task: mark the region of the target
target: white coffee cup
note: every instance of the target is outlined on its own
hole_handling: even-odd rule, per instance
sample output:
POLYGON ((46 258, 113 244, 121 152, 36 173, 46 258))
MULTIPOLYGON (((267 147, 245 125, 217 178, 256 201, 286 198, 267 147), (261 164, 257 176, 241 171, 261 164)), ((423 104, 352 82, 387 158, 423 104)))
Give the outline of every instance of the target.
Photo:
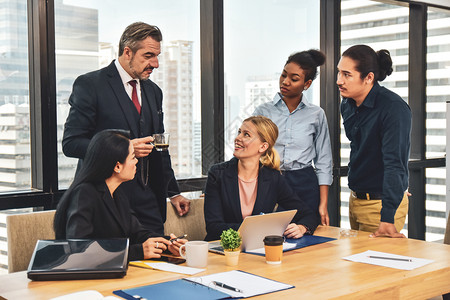
POLYGON ((193 267, 199 268, 203 268, 207 266, 208 254, 208 242, 202 241, 189 241, 185 244, 179 248, 180 255, 185 259, 188 266, 193 267), (185 248, 184 253, 181 249, 185 248))

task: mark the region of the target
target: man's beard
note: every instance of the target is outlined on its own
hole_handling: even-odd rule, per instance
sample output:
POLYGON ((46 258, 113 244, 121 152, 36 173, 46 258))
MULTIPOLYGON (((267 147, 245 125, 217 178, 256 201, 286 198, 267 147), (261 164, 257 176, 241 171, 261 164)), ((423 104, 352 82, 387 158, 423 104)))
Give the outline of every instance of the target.
POLYGON ((147 75, 143 75, 144 72, 147 68, 144 69, 143 72, 139 73, 134 69, 133 65, 134 59, 134 55, 133 55, 129 63, 129 67, 131 72, 132 72, 133 76, 133 78, 139 78, 139 80, 145 80, 149 79, 150 73, 147 77, 147 75))

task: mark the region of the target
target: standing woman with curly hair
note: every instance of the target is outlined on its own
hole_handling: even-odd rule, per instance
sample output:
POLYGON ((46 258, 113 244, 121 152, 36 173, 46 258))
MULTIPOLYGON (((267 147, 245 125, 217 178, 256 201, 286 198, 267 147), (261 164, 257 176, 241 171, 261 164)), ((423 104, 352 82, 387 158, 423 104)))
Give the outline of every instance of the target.
POLYGON ((280 92, 275 95, 273 101, 258 106, 253 114, 267 116, 279 127, 280 134, 275 146, 281 157, 281 171, 292 189, 303 199, 316 214, 320 215, 322 225, 329 225, 329 219, 327 206, 328 202, 328 191, 332 181, 332 153, 327 120, 323 109, 308 102, 303 92, 309 88, 316 77, 318 67, 325 63, 325 55, 320 51, 313 49, 292 54, 288 59, 284 66, 279 80, 280 92))
POLYGON ((284 210, 297 209, 297 213, 285 231, 284 235, 289 238, 299 238, 305 234, 312 234, 319 223, 318 217, 308 207, 291 189, 279 171, 280 162, 278 153, 273 147, 278 136, 277 126, 268 118, 261 116, 254 116, 246 119, 241 126, 235 139, 234 158, 228 161, 214 165, 209 171, 205 192, 205 200, 204 209, 207 234, 206 240, 218 240, 222 231, 231 228, 237 230, 245 217, 262 213, 272 213, 278 203, 278 210, 284 210))

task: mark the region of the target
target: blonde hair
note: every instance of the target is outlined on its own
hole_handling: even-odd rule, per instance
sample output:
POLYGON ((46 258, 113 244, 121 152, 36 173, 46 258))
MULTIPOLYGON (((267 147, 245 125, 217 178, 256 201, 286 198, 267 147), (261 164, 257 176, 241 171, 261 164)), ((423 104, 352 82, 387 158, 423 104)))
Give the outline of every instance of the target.
POLYGON ((280 157, 278 153, 274 147, 276 141, 278 137, 278 128, 274 122, 268 118, 263 116, 252 116, 244 120, 244 122, 251 122, 256 127, 260 140, 268 143, 268 147, 264 154, 261 156, 260 161, 264 166, 277 170, 280 170, 280 157))

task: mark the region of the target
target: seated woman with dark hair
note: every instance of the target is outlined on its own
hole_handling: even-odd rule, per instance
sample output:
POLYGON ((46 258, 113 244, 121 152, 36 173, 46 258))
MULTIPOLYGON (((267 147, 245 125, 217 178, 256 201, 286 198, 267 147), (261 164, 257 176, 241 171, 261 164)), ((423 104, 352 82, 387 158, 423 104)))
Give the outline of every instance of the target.
POLYGON ((298 209, 296 215, 286 229, 284 235, 289 238, 299 238, 306 234, 312 234, 320 222, 318 214, 312 211, 293 191, 280 172, 280 157, 273 147, 278 136, 278 127, 269 119, 262 116, 254 116, 246 119, 241 126, 235 141, 234 157, 229 161, 212 166, 209 172, 205 192, 205 200, 204 209, 207 234, 205 239, 209 241, 219 239, 222 231, 231 228, 237 230, 245 217, 262 213, 272 213, 278 204, 278 210, 298 209))
MULTIPOLYGON (((90 239, 125 238, 129 238, 130 243, 129 252, 129 260, 135 260, 161 257, 161 253, 167 249, 175 255, 179 255, 179 248, 186 240, 171 241, 143 228, 136 217, 131 212, 127 196, 117 189, 121 183, 134 179, 137 160, 134 154, 134 149, 127 132, 122 130, 105 130, 95 135, 89 144, 86 155, 81 168, 77 173, 72 184, 62 197, 57 207, 54 223, 55 234, 57 239, 83 238, 90 239)), ((172 234, 169 238, 177 238, 172 234)))

